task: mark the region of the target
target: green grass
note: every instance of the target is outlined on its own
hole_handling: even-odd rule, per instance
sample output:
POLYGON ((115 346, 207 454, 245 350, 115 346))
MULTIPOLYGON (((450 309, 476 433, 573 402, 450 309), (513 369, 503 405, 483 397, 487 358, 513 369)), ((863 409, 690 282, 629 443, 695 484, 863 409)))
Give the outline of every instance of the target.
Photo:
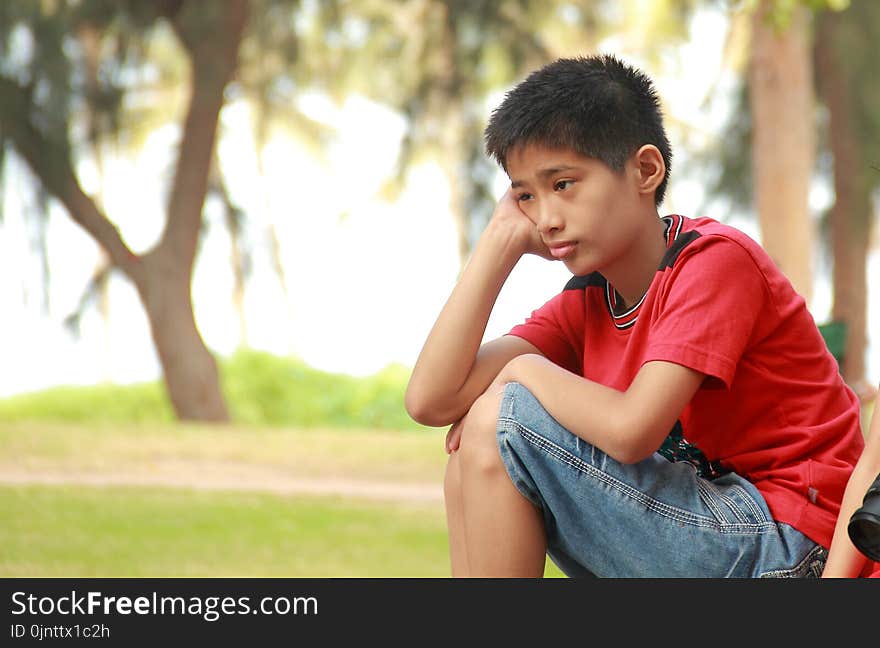
POLYGON ((206 493, 183 489, 137 488, 39 487, 0 487, 0 577, 446 577, 449 571, 445 519, 441 505, 381 504, 345 501, 335 498, 293 498, 264 494, 232 492, 206 493))
MULTIPOLYGON (((441 502, 381 502, 358 498, 288 496, 267 492, 131 486, 94 487, 71 485, 0 485, 0 577, 89 577, 164 576, 239 577, 446 577, 449 570, 445 515, 441 502)), ((186 475, 197 484, 203 478, 235 474, 257 480, 286 476, 440 486, 446 461, 442 432, 421 434, 410 431, 161 424, 76 424, 20 422, 0 424, 0 474, 29 476, 98 477, 112 475, 132 478, 186 475)), ((548 562, 547 576, 562 576, 558 569, 548 562)))
MULTIPOLYGON (((340 480, 440 487, 447 458, 443 449, 444 432, 412 423, 402 405, 408 370, 397 365, 366 378, 320 372, 296 360, 244 350, 220 361, 222 388, 234 422, 225 426, 175 423, 162 383, 60 387, 0 400, 0 474, 20 480, 23 485, 0 485, 0 577, 445 577, 450 573, 443 502, 374 501, 361 497, 279 495, 290 480, 340 480), (111 484, 155 483, 159 486, 85 486, 83 478, 111 484), (68 480, 66 485, 37 485, 43 478, 68 480), (238 478, 246 484, 246 490, 231 490, 238 478), (182 478, 194 487, 169 487, 182 478)), ((548 561, 547 576, 562 576, 548 561)))
MULTIPOLYGON (((210 493, 164 488, 0 487, 0 577, 340 577, 424 578, 449 576, 448 547, 444 513, 441 505, 383 504, 328 498, 291 498, 265 494, 228 492, 210 493)), ((546 577, 563 577, 554 563, 547 561, 546 577)))

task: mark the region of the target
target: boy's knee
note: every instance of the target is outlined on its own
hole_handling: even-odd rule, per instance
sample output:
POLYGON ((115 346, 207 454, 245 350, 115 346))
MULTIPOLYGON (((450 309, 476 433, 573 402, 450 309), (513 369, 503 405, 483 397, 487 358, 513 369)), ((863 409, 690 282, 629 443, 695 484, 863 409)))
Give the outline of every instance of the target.
POLYGON ((497 436, 497 423, 501 400, 501 392, 494 387, 478 398, 462 421, 462 429, 458 455, 458 459, 461 463, 461 469, 470 472, 492 473, 504 470, 498 447, 497 436))

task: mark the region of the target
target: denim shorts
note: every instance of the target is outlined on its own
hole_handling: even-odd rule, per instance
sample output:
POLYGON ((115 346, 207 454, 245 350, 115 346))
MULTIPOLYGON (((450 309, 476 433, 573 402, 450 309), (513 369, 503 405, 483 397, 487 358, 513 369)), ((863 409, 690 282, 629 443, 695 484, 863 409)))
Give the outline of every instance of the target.
POLYGON ((732 472, 710 481, 698 476, 695 468, 688 462, 673 463, 657 454, 635 464, 622 464, 563 428, 522 384, 510 383, 505 388, 499 413, 497 435, 501 457, 512 480, 521 493, 542 511, 547 538, 547 554, 570 577, 591 576, 621 578, 701 578, 820 577, 828 551, 789 525, 774 521, 760 492, 748 481, 732 472))

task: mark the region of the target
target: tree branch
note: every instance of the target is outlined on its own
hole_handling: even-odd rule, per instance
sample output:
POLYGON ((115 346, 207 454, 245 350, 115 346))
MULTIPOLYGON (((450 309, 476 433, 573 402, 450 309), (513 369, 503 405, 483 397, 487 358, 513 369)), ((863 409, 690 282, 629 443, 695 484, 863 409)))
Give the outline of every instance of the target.
POLYGON ((90 304, 99 297, 99 295, 110 276, 111 266, 104 260, 96 268, 78 301, 76 308, 64 318, 64 325, 75 335, 79 336, 80 332, 80 326, 83 315, 90 304))
POLYGON ((191 269, 194 258, 207 188, 211 160, 215 144, 219 114, 224 102, 224 89, 236 70, 239 45, 248 14, 247 0, 236 0, 226 3, 186 3, 174 16, 172 25, 191 58, 191 97, 184 124, 174 178, 169 200, 168 217, 160 245, 178 262, 191 269))
POLYGON ((67 142, 59 142, 46 137, 33 122, 29 89, 12 80, 0 75, 0 129, 40 180, 46 190, 63 204, 72 219, 84 229, 106 252, 113 266, 117 267, 137 283, 139 257, 130 250, 121 237, 117 228, 104 214, 91 197, 84 192, 74 171, 67 142))

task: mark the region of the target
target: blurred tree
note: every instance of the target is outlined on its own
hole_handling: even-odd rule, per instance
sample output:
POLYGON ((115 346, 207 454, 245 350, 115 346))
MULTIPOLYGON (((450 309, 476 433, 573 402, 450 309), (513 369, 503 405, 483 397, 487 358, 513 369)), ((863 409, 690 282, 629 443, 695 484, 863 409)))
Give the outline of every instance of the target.
POLYGON ((263 204, 245 211, 232 201, 232 193, 226 186, 220 158, 216 167, 217 195, 221 198, 231 241, 231 259, 234 277, 233 300, 240 323, 240 347, 247 344, 245 301, 246 281, 253 265, 254 251, 248 248, 245 229, 260 230, 253 239, 261 239, 268 254, 271 268, 277 278, 285 301, 288 294, 288 280, 282 260, 282 248, 272 216, 265 158, 266 145, 278 134, 284 135, 312 154, 320 154, 331 133, 329 126, 308 117, 299 109, 298 94, 312 83, 308 61, 324 58, 328 46, 320 34, 309 31, 317 15, 333 10, 338 0, 324 0, 318 4, 294 0, 252 0, 251 16, 241 46, 236 84, 236 98, 248 104, 258 177, 264 184, 261 191, 263 204))
POLYGON ((532 70, 560 56, 594 54, 605 37, 623 38, 622 49, 654 54, 687 34, 687 19, 697 0, 571 2, 562 0, 408 0, 393 3, 381 0, 340 0, 329 5, 319 29, 330 43, 329 56, 317 58, 324 67, 312 77, 331 80, 330 91, 343 94, 354 90, 400 109, 408 123, 398 162, 398 175, 386 185, 386 195, 394 198, 411 166, 425 159, 436 160, 447 180, 449 212, 455 223, 460 264, 464 264, 479 233, 491 213, 496 200, 491 185, 497 169, 484 155, 482 132, 494 95, 532 70))
MULTIPOLYGON (((795 16, 808 8, 818 13, 809 19, 810 28, 806 31, 808 64, 798 62, 799 70, 811 69, 810 78, 805 80, 816 88, 818 101, 826 107, 829 120, 823 121, 821 111, 806 107, 806 92, 803 88, 791 90, 804 107, 802 113, 776 122, 775 130, 764 127, 765 138, 778 137, 778 150, 764 149, 768 162, 751 165, 758 153, 751 148, 755 145, 758 114, 748 109, 756 103, 750 96, 755 90, 754 84, 745 85, 718 147, 706 152, 715 160, 720 160, 720 172, 711 184, 712 191, 727 196, 735 206, 746 209, 752 205, 770 204, 776 199, 771 196, 764 204, 757 195, 764 168, 776 169, 776 184, 763 183, 767 192, 783 191, 794 173, 822 175, 826 170, 825 158, 833 159, 835 199, 828 228, 822 228, 818 249, 829 247, 833 266, 833 302, 831 318, 847 323, 847 335, 842 374, 864 399, 872 393, 864 386, 866 349, 867 263, 871 218, 870 193, 880 182, 870 170, 872 149, 876 152, 879 132, 876 106, 880 100, 880 83, 870 57, 880 29, 880 4, 872 1, 826 0, 801 0, 794 2, 779 1, 764 4, 763 30, 787 30, 795 16), (808 117, 818 163, 808 170, 795 158, 805 143, 792 141, 784 133, 792 128, 790 120, 808 117)), ((779 214, 765 212, 759 216, 764 245, 775 259, 812 255, 813 247, 805 247, 804 224, 790 222, 785 228, 773 223, 779 214), (771 228, 776 230, 775 238, 765 234, 771 228), (785 240, 802 241, 794 245, 785 240)), ((810 185, 804 185, 796 204, 804 204, 810 185)), ((774 101, 783 104, 789 100, 788 94, 778 92, 774 101)), ((778 106, 765 114, 781 116, 787 108, 778 106)), ((787 68, 777 69, 774 75, 792 76, 787 68)), ((753 27, 759 15, 744 13, 753 27)), ((743 26, 734 16, 731 25, 743 26)), ((797 45, 797 57, 803 56, 803 50, 797 45)), ((815 220, 806 215, 811 229, 815 220)), ((771 83, 770 78, 755 83, 771 83)), ((773 96, 765 91, 765 99, 773 96)))
POLYGON ((133 282, 145 308, 171 402, 179 418, 218 421, 229 419, 219 384, 216 363, 199 334, 192 311, 191 279, 218 122, 226 88, 235 71, 240 41, 247 20, 248 4, 245 0, 231 0, 222 4, 177 0, 113 2, 109 0, 33 2, 11 0, 0 7, 0 45, 3 55, 0 71, 0 127, 3 142, 11 144, 39 180, 41 186, 64 206, 71 217, 102 247, 112 265, 133 282), (189 95, 175 170, 169 194, 165 227, 159 243, 143 255, 133 254, 104 210, 84 191, 76 171, 76 152, 82 143, 78 128, 83 105, 89 105, 91 117, 112 120, 118 111, 125 86, 125 75, 139 55, 144 35, 164 24, 170 25, 189 62, 189 95), (88 75, 90 39, 81 35, 95 29, 107 40, 98 43, 103 55, 97 77, 88 75))
POLYGON ((223 216, 223 223, 230 237, 230 263, 233 275, 232 302, 238 321, 239 334, 238 339, 240 348, 247 346, 247 322, 245 306, 246 283, 252 263, 251 251, 243 239, 245 223, 245 210, 233 199, 221 170, 221 162, 215 148, 208 184, 208 196, 215 196, 221 205, 223 216))
POLYGON ((751 152, 755 200, 764 247, 808 302, 812 297, 814 232, 815 226, 810 214, 808 202, 811 177, 815 161, 815 119, 812 62, 810 54, 812 14, 807 7, 779 0, 760 0, 752 16, 752 39, 748 76, 752 132, 751 152))
POLYGON ((337 98, 354 91, 400 110, 408 122, 400 153, 396 177, 390 179, 382 191, 388 199, 396 198, 412 165, 429 158, 437 162, 447 180, 449 211, 456 225, 459 260, 463 265, 470 253, 475 222, 488 216, 495 201, 490 186, 495 171, 483 154, 482 132, 488 96, 525 69, 547 61, 552 55, 543 27, 555 16, 561 31, 571 29, 581 10, 562 17, 556 13, 563 3, 552 0, 407 0, 395 3, 379 0, 342 0, 327 5, 314 26, 327 46, 327 56, 314 58, 319 65, 311 77, 325 80, 325 88, 337 98))
MULTIPOLYGON (((106 132, 115 130, 111 124, 101 123, 108 119, 113 120, 113 113, 103 106, 102 87, 100 78, 102 54, 101 50, 102 34, 93 22, 82 22, 75 36, 82 51, 84 93, 91 98, 83 107, 87 141, 96 165, 99 185, 92 197, 99 209, 105 210, 105 173, 104 136, 106 132)), ((99 248, 99 256, 88 285, 80 300, 80 305, 75 312, 66 319, 67 325, 79 331, 79 319, 87 304, 94 300, 103 325, 104 341, 102 356, 99 360, 104 378, 108 377, 111 352, 109 341, 110 315, 110 260, 103 248, 99 248)), ((48 250, 41 253, 41 258, 48 264, 48 250)), ((48 294, 48 285, 44 290, 48 294)))
POLYGON ((867 321, 867 297, 868 293, 867 258, 871 243, 874 214, 872 192, 880 188, 880 99, 880 83, 873 58, 880 35, 880 4, 874 0, 853 0, 843 12, 824 11, 819 14, 815 50, 819 94, 828 111, 827 142, 833 157, 833 182, 835 199, 830 212, 830 245, 833 256, 833 294, 832 319, 846 323, 847 343, 841 370, 844 377, 865 399, 873 395, 874 387, 866 382, 865 350, 868 342, 867 321))

